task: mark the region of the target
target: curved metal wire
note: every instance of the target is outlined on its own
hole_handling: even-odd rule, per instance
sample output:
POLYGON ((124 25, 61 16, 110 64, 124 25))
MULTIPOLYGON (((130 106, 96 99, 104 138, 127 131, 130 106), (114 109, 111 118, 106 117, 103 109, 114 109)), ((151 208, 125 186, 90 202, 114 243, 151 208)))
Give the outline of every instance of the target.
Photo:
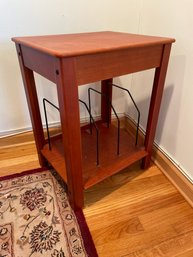
MULTIPOLYGON (((46 107, 46 102, 50 104, 52 106, 59 111, 59 108, 51 102, 45 98, 43 98, 43 103, 45 118, 46 123, 46 127, 48 139, 49 150, 51 150, 51 145, 49 129, 48 122, 46 107)), ((86 103, 83 101, 79 99, 79 103, 80 101, 86 108, 90 116, 90 120, 92 121, 94 126, 96 130, 97 138, 97 159, 96 157, 97 167, 99 164, 99 132, 94 120, 86 103)))
POLYGON ((137 111, 138 115, 137 127, 136 134, 136 138, 135 145, 137 145, 138 141, 139 128, 140 116, 140 112, 131 94, 129 90, 127 89, 114 84, 111 84, 111 85, 127 92, 129 95, 137 111))
POLYGON ((43 98, 43 104, 45 119, 46 123, 46 127, 48 139, 49 150, 51 150, 51 145, 50 136, 48 122, 46 107, 46 102, 48 103, 59 111, 59 108, 51 102, 45 98, 43 98))
MULTIPOLYGON (((86 108, 90 116, 90 121, 92 121, 94 126, 96 130, 97 137, 96 137, 97 139, 97 143, 96 141, 97 147, 97 159, 96 157, 97 167, 99 164, 99 135, 98 137, 99 133, 99 132, 94 120, 88 107, 86 103, 83 101, 79 99, 79 103, 80 101, 86 108)), ((90 122, 91 127, 90 125, 90 129, 92 129, 92 126, 90 122)))
MULTIPOLYGON (((120 153, 120 121, 118 116, 110 100, 107 96, 106 94, 102 93, 99 91, 92 88, 88 88, 88 92, 89 104, 89 109, 91 113, 91 106, 90 95, 90 91, 93 91, 103 96, 103 97, 107 97, 106 98, 114 113, 117 119, 118 123, 118 127, 117 142, 117 155, 121 154, 120 153)), ((109 119, 107 122, 107 126, 109 127, 109 119)))

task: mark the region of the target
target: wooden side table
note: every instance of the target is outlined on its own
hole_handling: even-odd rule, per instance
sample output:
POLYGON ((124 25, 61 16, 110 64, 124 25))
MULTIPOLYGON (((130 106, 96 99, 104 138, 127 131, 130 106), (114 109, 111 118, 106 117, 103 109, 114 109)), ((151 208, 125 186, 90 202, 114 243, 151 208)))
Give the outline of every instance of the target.
MULTIPOLYGON (((74 209, 83 207, 83 190, 86 189, 113 174, 128 166, 138 160, 142 159, 142 167, 145 168, 149 165, 158 117, 164 84, 170 52, 171 44, 176 40, 169 38, 155 37, 114 32, 93 32, 76 34, 24 37, 16 37, 12 39, 15 42, 25 89, 39 158, 40 164, 45 167, 47 161, 51 164, 67 183, 70 202, 74 209), (80 129, 80 124, 78 94, 78 86, 101 80, 101 92, 107 95, 111 100, 112 94, 112 78, 118 76, 144 70, 155 68, 155 75, 152 93, 145 140, 144 145, 136 147, 131 138, 124 132, 122 134, 121 150, 119 155, 114 154, 111 149, 115 147, 111 143, 115 135, 113 125, 108 128, 100 124, 100 147, 99 152, 101 160, 99 166, 96 165, 94 156, 96 150, 92 147, 93 141, 91 135, 80 129), (33 70, 56 84, 60 113, 62 131, 62 135, 52 140, 52 147, 50 151, 44 136, 33 72, 33 70)), ((102 96, 101 101, 101 119, 104 123, 110 118, 111 114, 110 109, 107 105, 102 96)))

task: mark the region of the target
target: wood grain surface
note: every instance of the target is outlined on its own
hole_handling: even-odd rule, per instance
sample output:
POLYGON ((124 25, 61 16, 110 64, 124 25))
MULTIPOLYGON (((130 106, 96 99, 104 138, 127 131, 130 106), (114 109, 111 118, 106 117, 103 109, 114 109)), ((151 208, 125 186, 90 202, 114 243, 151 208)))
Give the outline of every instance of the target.
POLYGON ((94 53, 104 52, 121 49, 125 49, 131 47, 135 47, 160 44, 171 43, 175 41, 174 39, 170 38, 159 37, 140 35, 125 33, 106 31, 100 32, 81 33, 75 34, 65 34, 55 35, 39 36, 17 37, 12 38, 13 41, 26 46, 31 47, 42 52, 55 56, 60 57, 75 56, 94 53))

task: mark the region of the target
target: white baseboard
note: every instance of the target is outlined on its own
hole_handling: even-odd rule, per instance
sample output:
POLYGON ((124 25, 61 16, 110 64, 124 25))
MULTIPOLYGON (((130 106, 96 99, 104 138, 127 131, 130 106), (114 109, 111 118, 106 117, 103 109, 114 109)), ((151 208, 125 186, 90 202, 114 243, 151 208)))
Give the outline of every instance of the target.
MULTIPOLYGON (((32 127, 31 126, 29 127, 25 127, 16 129, 8 130, 0 132, 0 138, 2 138, 16 135, 27 132, 32 131, 32 127)), ((51 122, 49 123, 49 127, 52 128, 60 126, 60 122, 58 121, 56 122, 51 122)), ((89 121, 89 116, 84 116, 86 117, 81 117, 80 119, 80 123, 85 123, 89 121)), ((96 121, 100 119, 101 116, 99 115, 93 115, 93 117, 96 121)), ((123 113, 118 113, 118 116, 121 118, 125 116, 125 114, 123 113)), ((114 113, 113 115, 112 113, 112 119, 116 118, 115 117, 114 113)), ((43 128, 46 128, 46 126, 47 125, 43 124, 43 128)))
MULTIPOLYGON (((12 136, 20 134, 27 132, 32 131, 32 127, 30 126, 31 127, 26 127, 22 128, 14 129, 1 132, 0 133, 0 138, 3 138, 12 136)), ((58 127, 60 123, 58 122, 53 122, 49 124, 50 128, 58 127)), ((46 125, 43 124, 43 128, 46 128, 46 125)))

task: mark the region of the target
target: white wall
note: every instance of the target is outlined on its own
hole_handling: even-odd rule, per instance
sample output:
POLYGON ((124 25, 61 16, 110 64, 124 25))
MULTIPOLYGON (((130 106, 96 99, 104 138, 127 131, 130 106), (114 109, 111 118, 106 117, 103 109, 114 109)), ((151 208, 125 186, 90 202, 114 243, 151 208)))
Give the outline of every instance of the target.
MULTIPOLYGON (((176 38, 176 43, 173 44, 169 66, 166 81, 164 93, 156 136, 156 141, 158 144, 176 163, 180 167, 193 179, 193 169, 192 152, 193 138, 192 134, 193 128, 193 120, 192 116, 193 106, 193 28, 192 30, 193 18, 192 12, 193 8, 193 1, 189 0, 182 1, 170 0, 171 1, 163 0, 144 0, 140 17, 139 33, 154 35, 162 35, 176 38)), ((132 85, 132 92, 139 101, 142 112, 149 104, 149 99, 153 76, 153 72, 149 71, 134 75, 132 85), (142 86, 144 90, 141 90, 142 86)), ((142 126, 146 128, 146 112, 143 112, 142 119, 142 126)))
MULTIPOLYGON (((48 0, 35 0, 31 1, 27 0, 0 0, 0 90, 0 115, 1 119, 0 126, 0 134, 10 132, 16 129, 22 129, 31 126, 28 112, 18 63, 14 44, 11 40, 11 37, 16 36, 33 35, 82 32, 89 31, 111 30, 118 31, 128 31, 136 33, 138 29, 139 19, 139 8, 141 1, 129 0, 116 1, 108 0, 100 0, 96 1, 84 0, 56 0, 52 1, 48 0)), ((39 76, 36 76, 39 95, 41 99, 44 94, 51 100, 57 102, 56 98, 55 87, 52 83, 47 81, 39 76)), ((117 107, 119 112, 124 112, 124 105, 122 101, 117 100, 117 107)), ((81 88, 80 93, 80 97, 85 99, 86 88, 81 88)), ((57 120, 58 116, 52 112, 50 117, 51 121, 57 120)), ((85 116, 85 112, 81 107, 81 116, 85 116)), ((97 108, 94 113, 98 113, 97 108)))
MULTIPOLYGON (((32 1, 26 0, 0 0, 0 115, 1 119, 0 126, 0 134, 7 133, 19 129, 23 129, 31 126, 14 45, 9 39, 14 36, 66 33, 92 31, 109 30, 175 37, 176 41, 172 49, 165 89, 156 137, 156 141, 159 145, 189 176, 193 178, 193 166, 191 148, 193 141, 191 134, 193 130, 193 119, 191 119, 193 104, 192 98, 193 94, 193 34, 192 30, 193 18, 192 12, 193 6, 193 2, 190 0, 179 1, 173 0, 168 1, 164 0, 123 0, 119 1, 111 0, 95 0, 91 1, 85 0, 73 0, 69 1, 65 0, 36 0, 32 1)), ((121 84, 128 85, 138 102, 142 113, 141 125, 145 128, 147 119, 145 110, 149 105, 149 101, 152 84, 153 72, 149 71, 147 72, 137 73, 132 76, 115 79, 121 84)), ((40 97, 45 96, 57 103, 56 97, 55 85, 38 76, 36 76, 38 90, 40 97)), ((122 99, 122 95, 115 92, 115 107, 120 113, 125 111, 133 116, 133 110, 124 105, 122 99)), ((83 100, 86 96, 86 88, 82 87, 80 95, 83 100)), ((58 116, 50 112, 52 122, 58 120, 58 116)), ((81 115, 83 118, 86 114, 81 107, 81 115)), ((95 113, 98 114, 99 110, 96 108, 95 113)))

